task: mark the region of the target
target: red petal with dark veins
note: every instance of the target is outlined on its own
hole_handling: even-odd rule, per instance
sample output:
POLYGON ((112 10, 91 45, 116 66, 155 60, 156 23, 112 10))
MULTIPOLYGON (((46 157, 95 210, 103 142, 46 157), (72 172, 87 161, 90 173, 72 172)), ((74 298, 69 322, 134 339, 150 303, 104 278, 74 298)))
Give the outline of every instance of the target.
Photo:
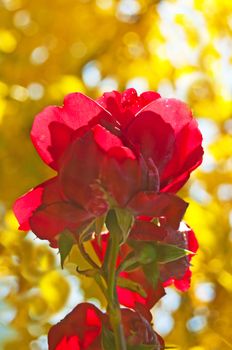
POLYGON ((48 340, 49 350, 87 350, 98 350, 102 349, 101 344, 101 339, 102 325, 105 320, 105 315, 98 309, 94 305, 87 303, 81 303, 74 308, 65 318, 51 328, 48 334, 48 340), (73 341, 76 347, 71 348, 70 345, 73 341), (68 348, 63 347, 67 344, 69 344, 68 348))
POLYGON ((135 193, 141 190, 143 185, 142 182, 142 176, 138 161, 135 158, 131 150, 125 147, 115 147, 108 152, 108 156, 107 161, 103 165, 101 178, 104 185, 109 195, 113 197, 120 206, 122 207, 126 206, 127 202, 133 197, 135 193))
POLYGON ((164 349, 164 342, 162 338, 154 331, 152 326, 150 322, 140 314, 136 312, 129 309, 122 309, 121 313, 122 317, 122 321, 125 333, 126 338, 129 345, 134 345, 134 346, 142 344, 151 345, 151 344, 155 346, 154 349, 159 350, 164 349))
POLYGON ((155 287, 149 282, 141 269, 140 268, 130 272, 124 272, 120 273, 120 277, 122 277, 131 280, 140 284, 146 293, 146 297, 142 296, 138 293, 125 288, 117 287, 117 291, 120 304, 138 311, 145 317, 148 318, 148 313, 151 308, 165 295, 165 292, 161 282, 159 281, 157 282, 157 286, 155 287))
POLYGON ((86 126, 90 123, 96 124, 101 119, 106 119, 111 118, 109 113, 93 100, 86 96, 80 93, 74 93, 66 96, 64 102, 64 106, 62 107, 51 106, 46 108, 40 113, 36 117, 33 124, 31 132, 31 139, 37 151, 46 164, 50 165, 53 169, 59 169, 59 161, 66 148, 70 145, 75 131, 86 126))
POLYGON ((79 228, 90 223, 93 220, 94 216, 89 214, 88 212, 70 203, 62 202, 58 202, 50 204, 46 205, 43 205, 38 209, 34 212, 30 219, 30 226, 32 230, 38 238, 48 240, 53 247, 57 247, 57 237, 60 233, 66 229, 75 232, 79 228))
POLYGON ((130 88, 121 93, 115 91, 104 93, 103 96, 98 99, 98 103, 111 113, 115 122, 115 126, 117 123, 120 127, 120 129, 124 129, 134 118, 136 114, 144 107, 161 96, 158 93, 150 91, 142 93, 140 96, 138 96, 136 90, 132 88, 130 88))
POLYGON ((175 147, 174 156, 167 166, 164 170, 161 176, 161 187, 162 191, 171 192, 177 192, 184 184, 188 179, 192 171, 201 164, 203 155, 203 149, 201 145, 202 141, 202 136, 198 128, 196 120, 192 119, 187 125, 182 128, 177 137, 175 147))
POLYGON ((50 187, 54 182, 55 184, 57 178, 53 178, 39 185, 22 196, 18 198, 15 202, 13 206, 13 210, 16 217, 20 225, 19 228, 21 230, 27 231, 31 229, 30 225, 29 220, 33 213, 42 203, 42 199, 44 191, 44 189, 48 186, 50 187))
POLYGON ((40 185, 17 200, 14 205, 14 212, 20 224, 20 230, 31 230, 41 239, 49 240, 51 245, 56 248, 57 244, 57 235, 65 229, 68 229, 74 231, 81 226, 89 223, 93 219, 93 215, 91 215, 82 208, 75 205, 70 202, 64 201, 62 193, 60 191, 59 184, 56 177, 51 179, 40 185))
POLYGON ((65 154, 59 174, 59 182, 63 192, 67 199, 86 209, 87 211, 91 212, 95 215, 102 215, 108 208, 108 206, 105 195, 100 182, 100 176, 102 164, 105 160, 107 149, 112 145, 114 139, 117 146, 120 141, 118 138, 106 131, 107 136, 112 135, 112 139, 108 139, 104 146, 105 150, 99 147, 99 141, 103 136, 104 127, 97 126, 95 129, 88 132, 82 137, 73 142, 65 154))
POLYGON ((90 131, 75 141, 65 153, 59 176, 61 188, 68 199, 80 205, 97 216, 103 214, 108 208, 107 199, 107 195, 111 196, 117 201, 119 205, 124 206, 133 195, 142 188, 141 179, 141 171, 138 162, 130 149, 123 146, 120 139, 98 124, 90 131))
POLYGON ((160 227, 149 221, 140 220, 136 220, 135 223, 130 232, 129 238, 134 240, 149 241, 162 241, 166 235, 167 233, 165 229, 166 228, 160 227))
MULTIPOLYGON (((191 280, 191 276, 192 274, 190 268, 190 262, 194 254, 190 254, 190 255, 169 263, 162 266, 161 271, 161 275, 164 282, 164 286, 167 286, 173 283, 177 289, 183 292, 188 290, 190 286, 191 280)), ((173 244, 193 252, 196 253, 198 249, 198 243, 194 233, 187 225, 186 229, 175 232, 166 236, 165 241, 166 243, 173 244)))
POLYGON ((182 218, 186 210, 188 205, 185 201, 178 197, 174 195, 165 193, 141 192, 137 193, 128 204, 128 208, 132 210, 135 216, 144 216, 157 217, 164 216, 169 224, 173 227, 177 229, 182 218))
MULTIPOLYGON (((161 189, 166 191, 177 192, 182 187, 189 177, 192 170, 193 170, 202 163, 203 150, 201 145, 202 141, 202 136, 198 128, 197 122, 193 119, 191 110, 187 106, 185 103, 175 99, 166 99, 160 98, 152 102, 136 115, 138 118, 145 114, 158 114, 163 121, 163 122, 168 123, 174 133, 174 142, 172 145, 172 158, 167 150, 158 154, 163 156, 157 159, 155 154, 151 156, 157 167, 159 169, 161 181, 161 189), (168 162, 162 161, 168 156, 168 162)), ((156 130, 155 125, 152 129, 152 133, 155 140, 160 130, 159 124, 156 130)), ((165 142, 166 142, 165 138, 160 138, 158 143, 160 147, 166 147, 165 142)), ((129 129, 136 120, 136 119, 129 125, 129 129)), ((133 130, 132 135, 127 135, 133 138, 133 130)), ((143 139, 138 143, 142 144, 143 139)))
MULTIPOLYGON (((148 166, 155 166, 158 170, 160 174, 164 168, 168 163, 173 156, 174 144, 175 140, 174 135, 175 137, 174 131, 170 125, 157 113, 153 112, 151 107, 156 101, 150 104, 141 111, 137 115, 128 126, 124 133, 126 140, 128 140, 129 144, 133 145, 137 152, 141 153, 145 161, 148 166)), ((160 99, 156 100, 159 101, 160 99)))
POLYGON ((81 350, 79 345, 79 341, 77 336, 73 336, 69 337, 64 336, 61 341, 56 347, 55 350, 81 350))

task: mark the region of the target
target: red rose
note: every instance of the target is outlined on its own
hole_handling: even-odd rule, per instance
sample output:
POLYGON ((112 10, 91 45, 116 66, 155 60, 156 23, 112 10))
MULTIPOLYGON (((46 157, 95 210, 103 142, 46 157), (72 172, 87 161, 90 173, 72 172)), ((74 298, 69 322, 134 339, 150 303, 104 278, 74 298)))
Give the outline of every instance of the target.
MULTIPOLYGON (((139 284, 147 295, 143 296, 138 292, 130 290, 130 288, 125 288, 117 287, 119 302, 123 305, 139 311, 147 317, 147 310, 151 309, 159 299, 165 295, 164 287, 173 283, 179 291, 185 291, 189 288, 191 278, 190 261, 198 249, 198 244, 193 231, 185 224, 181 223, 180 228, 176 230, 161 221, 160 227, 156 225, 147 218, 142 220, 136 220, 131 232, 127 243, 121 246, 117 264, 118 267, 122 261, 133 252, 133 246, 141 247, 145 243, 152 244, 154 243, 165 244, 189 250, 194 253, 186 256, 172 260, 174 261, 159 263, 155 266, 151 266, 151 273, 156 267, 158 274, 155 287, 152 283, 152 275, 146 274, 141 265, 129 271, 122 270, 119 276, 139 284)), ((102 235, 100 246, 95 238, 91 242, 100 260, 103 261, 107 247, 109 234, 102 235)))
POLYGON ((158 242, 165 244, 172 245, 178 248, 185 249, 193 253, 170 262, 162 263, 159 264, 159 274, 164 286, 165 287, 173 283, 178 290, 185 291, 190 287, 191 277, 190 262, 192 258, 198 250, 198 243, 194 233, 187 225, 182 222, 177 230, 167 224, 166 220, 160 220, 160 226, 155 225, 147 218, 142 220, 137 220, 130 234, 130 239, 139 242, 158 242))
MULTIPOLYGON (((52 246, 57 246, 57 237, 65 228, 77 234, 97 217, 107 212, 110 207, 117 206, 129 209, 133 215, 150 215, 141 213, 145 195, 146 206, 149 208, 148 200, 153 202, 153 216, 166 206, 170 212, 170 219, 175 226, 179 220, 179 216, 174 218, 175 210, 171 209, 173 203, 178 201, 174 195, 158 194, 159 190, 176 192, 186 181, 191 171, 200 164, 202 157, 201 136, 196 123, 186 105, 180 101, 163 99, 156 93, 151 92, 143 93, 139 97, 134 89, 130 89, 121 94, 116 92, 104 94, 97 102, 79 93, 71 94, 65 98, 63 107, 49 107, 37 116, 32 127, 31 136, 33 142, 42 159, 59 173, 56 177, 38 186, 16 201, 14 209, 22 230, 32 230, 40 239, 48 239, 52 246)), ((178 212, 183 214, 184 209, 178 212)))
POLYGON ((153 173, 155 168, 158 171, 160 179, 160 191, 177 192, 185 183, 188 179, 192 171, 201 164, 203 152, 201 144, 202 138, 195 119, 193 119, 191 111, 184 102, 174 99, 162 99, 158 93, 150 92, 144 92, 139 97, 134 89, 129 89, 121 94, 115 91, 110 93, 105 93, 98 101, 113 117, 117 122, 117 127, 120 131, 120 134, 126 145, 136 150, 141 153, 149 169, 153 173))
MULTIPOLYGON (((62 320, 51 328, 48 334, 48 338, 49 350, 99 350, 103 349, 102 344, 102 337, 104 337, 104 331, 111 333, 111 328, 109 322, 108 315, 102 312, 93 305, 88 303, 82 303, 77 306, 62 320)), ((153 330, 149 321, 136 312, 128 309, 121 309, 122 321, 124 331, 127 343, 128 346, 145 345, 154 345, 157 350, 165 349, 163 339, 153 330)))

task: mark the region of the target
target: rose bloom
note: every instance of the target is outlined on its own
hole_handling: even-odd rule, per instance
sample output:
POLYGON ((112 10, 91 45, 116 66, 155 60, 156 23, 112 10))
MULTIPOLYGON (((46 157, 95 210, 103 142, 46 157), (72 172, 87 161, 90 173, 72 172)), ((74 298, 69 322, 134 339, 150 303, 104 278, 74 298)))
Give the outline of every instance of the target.
MULTIPOLYGON (((117 293, 120 304, 138 311, 147 318, 150 318, 146 311, 151 309, 165 294, 164 287, 174 284, 177 289, 183 292, 187 290, 190 286, 191 277, 190 262, 199 247, 194 233, 187 225, 182 222, 178 230, 175 230, 165 222, 161 222, 160 226, 155 225, 152 221, 144 220, 136 220, 127 242, 121 246, 117 262, 117 268, 129 256, 134 252, 133 246, 139 248, 145 243, 152 245, 158 243, 172 245, 192 252, 192 254, 164 263, 155 263, 151 266, 149 261, 143 265, 142 263, 126 271, 121 268, 119 276, 123 279, 139 284, 145 293, 145 295, 141 295, 138 291, 127 288, 117 287, 117 293), (156 269, 157 275, 157 280, 154 286, 152 282, 152 274, 156 269), (145 273, 143 267, 147 265, 150 266, 149 274, 145 273)), ((100 243, 97 238, 92 239, 91 243, 101 263, 104 261, 104 257, 106 252, 110 235, 107 233, 101 236, 100 243)))
POLYGON ((188 290, 190 286, 191 278, 190 262, 192 258, 196 253, 198 249, 198 242, 192 229, 182 221, 177 230, 172 227, 161 217, 159 226, 155 225, 150 219, 142 220, 136 220, 130 235, 130 241, 140 242, 138 243, 146 242, 150 244, 159 243, 173 246, 187 250, 192 253, 174 260, 163 263, 158 263, 159 278, 162 282, 162 285, 165 287, 173 283, 177 289, 183 292, 188 290))
POLYGON ((175 221, 180 219, 170 218, 179 199, 174 195, 185 183, 193 170, 201 163, 203 151, 201 145, 202 137, 190 110, 184 103, 175 99, 162 99, 158 93, 152 92, 144 92, 139 97, 134 89, 129 89, 122 93, 117 92, 105 93, 102 97, 95 101, 80 93, 74 93, 66 96, 63 107, 50 106, 36 116, 31 133, 31 139, 37 151, 46 164, 50 166, 57 172, 57 176, 39 185, 16 201, 14 211, 20 225, 19 230, 31 230, 41 239, 47 239, 53 247, 57 247, 57 240, 61 232, 67 229, 76 234, 80 232, 98 217, 106 213, 112 207, 126 208, 134 216, 143 215, 141 209, 144 204, 148 208, 150 199, 154 204, 151 216, 160 216, 163 210, 167 212, 168 207, 170 220, 175 221))
MULTIPOLYGON (((112 337, 112 331, 110 328, 108 315, 102 312, 93 305, 88 303, 82 303, 77 306, 62 320, 51 328, 48 334, 48 340, 49 350, 99 350, 103 349, 102 342, 104 336, 104 332, 110 332, 112 337)), ((128 347, 129 346, 143 345, 154 345, 155 349, 160 350, 164 349, 164 343, 162 338, 153 330, 151 325, 148 320, 147 320, 138 313, 129 309, 121 309, 122 322, 128 347)))

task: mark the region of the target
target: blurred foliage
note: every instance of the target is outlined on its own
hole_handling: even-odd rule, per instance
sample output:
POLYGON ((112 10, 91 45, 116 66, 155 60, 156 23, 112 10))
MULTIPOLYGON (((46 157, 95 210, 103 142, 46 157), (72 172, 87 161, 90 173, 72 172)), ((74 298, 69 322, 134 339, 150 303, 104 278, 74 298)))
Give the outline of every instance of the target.
MULTIPOLYGON (((195 173, 181 194, 191 203, 185 220, 193 227, 200 242, 200 251, 193 261, 194 271, 191 291, 182 295, 170 289, 167 302, 163 301, 157 309, 156 329, 166 336, 167 342, 177 345, 181 350, 218 350, 232 348, 231 320, 232 268, 231 251, 232 229, 232 54, 232 0, 94 0, 58 0, 54 1, 0 0, 0 159, 1 213, 2 218, 0 238, 0 346, 6 350, 46 349, 46 339, 41 336, 46 334, 53 316, 67 306, 71 291, 70 278, 75 272, 72 264, 73 252, 67 267, 70 272, 58 270, 56 257, 47 245, 16 231, 16 225, 9 210, 15 198, 51 175, 52 171, 42 163, 30 142, 29 134, 34 115, 48 104, 62 104, 63 96, 69 92, 78 91, 83 92, 95 98, 105 91, 115 89, 121 90, 133 86, 140 92, 148 89, 157 90, 165 97, 175 96, 186 101, 199 119, 199 124, 204 135, 205 159, 201 169, 195 173), (173 300, 178 301, 175 309, 173 300), (6 336, 11 340, 5 343, 6 336)), ((95 289, 88 279, 84 278, 81 283, 87 295, 95 289)))
POLYGON ((31 341, 42 334, 46 334, 50 326, 49 319, 63 307, 68 298, 70 287, 68 282, 65 277, 57 269, 57 265, 54 253, 48 247, 46 243, 35 244, 31 238, 27 235, 18 233, 16 220, 11 212, 7 212, 1 226, 0 237, 0 252, 1 250, 0 262, 0 342, 5 341, 5 337, 9 332, 9 340, 3 349, 10 350, 16 348, 20 350, 27 349, 31 341), (6 326, 11 325, 11 330, 6 326))

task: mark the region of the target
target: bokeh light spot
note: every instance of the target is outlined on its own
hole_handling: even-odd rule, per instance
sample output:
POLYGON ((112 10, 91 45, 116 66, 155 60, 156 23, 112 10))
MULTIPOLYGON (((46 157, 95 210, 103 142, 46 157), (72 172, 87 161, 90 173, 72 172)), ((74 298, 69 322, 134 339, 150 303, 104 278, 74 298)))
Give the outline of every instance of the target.
POLYGON ((206 317, 202 315, 201 316, 199 315, 200 316, 195 316, 188 320, 186 325, 187 325, 188 330, 192 332, 198 332, 202 330, 207 324, 206 317))
POLYGON ((170 333, 174 326, 174 320, 170 313, 161 309, 157 308, 156 309, 154 314, 154 323, 156 331, 163 336, 165 336, 170 333))
POLYGON ((14 25, 19 28, 22 28, 28 26, 30 23, 30 13, 26 10, 21 10, 17 12, 16 12, 13 18, 14 25))
POLYGON ((44 46, 42 46, 35 48, 32 52, 30 58, 31 63, 37 65, 43 64, 48 59, 49 55, 48 49, 44 46))
POLYGON ((118 4, 116 15, 118 19, 124 22, 133 22, 137 20, 137 15, 139 14, 140 10, 140 5, 138 1, 134 0, 120 0, 118 4))
POLYGON ((215 288, 213 284, 214 283, 206 282, 201 282, 203 283, 198 283, 195 287, 195 294, 198 299, 204 302, 210 302, 214 299, 216 295, 215 288))
POLYGON ((30 84, 29 84, 27 88, 28 88, 28 93, 29 97, 33 100, 39 100, 43 97, 44 93, 44 89, 43 85, 42 85, 38 83, 34 82, 30 84))
POLYGON ((218 198, 222 201, 228 201, 232 199, 232 184, 226 183, 222 184, 221 183, 218 187, 218 192, 217 190, 218 198))
POLYGON ((13 85, 10 90, 10 96, 14 99, 20 102, 25 102, 28 98, 28 91, 25 87, 18 85, 13 85))
POLYGON ((88 63, 84 66, 82 73, 83 80, 86 85, 87 86, 91 88, 96 87, 99 83, 101 79, 101 75, 97 62, 93 61, 88 63))

